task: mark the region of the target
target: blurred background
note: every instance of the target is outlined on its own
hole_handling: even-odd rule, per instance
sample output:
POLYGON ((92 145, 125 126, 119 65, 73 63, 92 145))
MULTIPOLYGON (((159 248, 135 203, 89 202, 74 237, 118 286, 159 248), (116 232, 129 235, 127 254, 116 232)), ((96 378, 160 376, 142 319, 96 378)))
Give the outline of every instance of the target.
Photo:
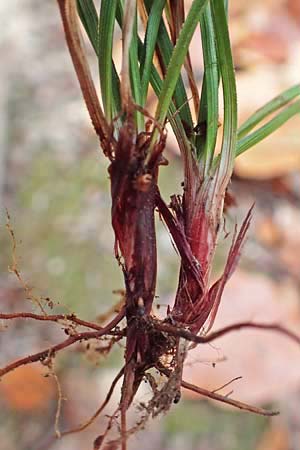
MULTIPOLYGON (((12 260, 12 242, 5 227, 7 207, 16 238, 19 269, 35 295, 50 298, 58 312, 74 312, 84 319, 93 321, 120 299, 111 291, 123 288, 122 275, 113 256, 113 237, 110 226, 110 202, 107 166, 90 125, 66 47, 55 0, 1 0, 0 5, 1 26, 0 50, 0 309, 4 312, 35 310, 19 282, 7 269, 12 260)), ((199 347, 191 352, 185 372, 187 380, 213 391, 237 375, 244 377, 221 392, 256 405, 279 409, 282 415, 272 420, 233 410, 187 394, 164 418, 148 424, 147 429, 130 439, 129 449, 194 450, 300 450, 300 351, 295 344, 276 334, 247 331, 233 334, 209 346, 199 347)), ((240 265, 226 289, 215 328, 241 320, 278 321, 300 334, 300 118, 296 117, 255 149, 237 160, 231 190, 233 204, 227 211, 226 229, 241 221, 254 201, 255 213, 240 265)), ((299 82, 300 28, 300 0, 241 1, 230 4, 230 24, 237 78, 240 120, 247 118, 253 111, 291 85, 299 82)), ((108 418, 98 419, 88 430, 49 444, 54 428, 57 400, 56 378, 40 363, 18 369, 5 377, 0 382, 0 450, 70 450, 91 449, 94 438, 103 430, 108 418)), ((59 425, 61 430, 77 425, 92 415, 101 402, 122 361, 122 346, 117 344, 107 360, 97 342, 89 347, 77 345, 56 357, 54 369, 62 390, 62 412, 59 425)), ((1 366, 20 357, 40 350, 63 339, 60 325, 18 321, 0 324, 1 366)), ((179 262, 164 228, 158 220, 159 271, 156 307, 162 315, 174 297, 177 282, 179 262)), ((181 191, 182 172, 178 152, 170 133, 167 154, 170 164, 161 170, 160 181, 164 198, 181 191)), ((221 240, 214 275, 221 271, 230 238, 221 240)), ((192 58, 201 73, 199 47, 192 45, 192 58)), ((150 389, 145 384, 138 401, 145 401, 150 389)), ((107 415, 118 402, 118 388, 107 415)), ((138 414, 136 401, 133 410, 138 414)))

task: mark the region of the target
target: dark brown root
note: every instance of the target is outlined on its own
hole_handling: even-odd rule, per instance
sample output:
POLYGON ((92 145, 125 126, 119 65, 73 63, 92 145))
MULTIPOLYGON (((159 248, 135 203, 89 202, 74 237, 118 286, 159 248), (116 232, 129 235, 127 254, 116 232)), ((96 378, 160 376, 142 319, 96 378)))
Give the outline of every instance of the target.
POLYGON ((210 392, 215 393, 219 391, 222 390, 226 387, 227 387, 233 383, 234 382, 243 378, 242 376, 237 376, 239 377, 236 377, 232 379, 226 383, 221 386, 217 388, 210 392))
MULTIPOLYGON (((266 416, 274 416, 279 414, 279 411, 273 411, 267 410, 260 408, 229 398, 229 397, 218 394, 214 391, 210 391, 187 382, 183 380, 181 382, 181 386, 186 389, 197 393, 201 395, 220 402, 230 405, 242 410, 256 414, 266 416)), ((160 365, 158 365, 157 368, 162 374, 169 378, 171 375, 171 371, 160 365)))
POLYGON ((211 333, 206 336, 200 336, 193 333, 186 329, 167 323, 157 322, 153 325, 156 329, 169 334, 175 336, 181 337, 189 341, 195 342, 197 344, 202 344, 211 342, 219 338, 228 333, 239 330, 244 328, 265 330, 266 331, 272 331, 277 332, 289 338, 295 342, 300 345, 300 336, 297 335, 279 324, 263 324, 252 322, 241 322, 230 325, 211 333))
MULTIPOLYGON (((112 416, 109 417, 108 423, 106 428, 103 434, 98 436, 94 441, 94 449, 92 450, 100 450, 103 445, 106 438, 111 428, 112 428, 113 422, 116 418, 116 416, 119 410, 119 406, 115 411, 112 416)), ((104 448, 104 450, 116 450, 118 447, 118 442, 116 447, 114 441, 110 441, 104 448)))
POLYGON ((108 404, 110 400, 113 393, 115 387, 117 383, 120 379, 124 373, 124 366, 118 373, 114 379, 108 392, 104 401, 101 405, 96 411, 89 419, 79 426, 72 429, 61 432, 61 437, 64 436, 76 433, 84 430, 90 426, 101 413, 108 404))
POLYGON ((41 315, 33 313, 25 312, 21 312, 17 313, 0 313, 0 320, 25 319, 31 319, 39 321, 47 321, 56 322, 60 324, 61 321, 69 322, 92 329, 102 331, 103 327, 95 323, 87 321, 80 319, 74 314, 59 314, 55 315, 41 314, 41 315))
POLYGON ((223 403, 233 406, 244 411, 250 412, 258 415, 269 416, 274 416, 280 414, 280 411, 275 411, 267 410, 244 403, 227 397, 216 393, 215 391, 209 391, 182 380, 181 386, 186 389, 197 393, 204 396, 223 403))
POLYGON ((117 326, 119 322, 123 319, 124 315, 124 309, 122 309, 115 317, 112 321, 100 330, 91 332, 92 331, 86 332, 76 333, 65 340, 42 351, 36 353, 23 358, 21 358, 9 364, 0 370, 0 377, 12 371, 21 366, 33 363, 38 361, 43 362, 49 358, 53 358, 58 352, 72 345, 77 342, 95 338, 99 338, 105 335, 119 335, 123 333, 118 331, 113 331, 113 328, 117 326))

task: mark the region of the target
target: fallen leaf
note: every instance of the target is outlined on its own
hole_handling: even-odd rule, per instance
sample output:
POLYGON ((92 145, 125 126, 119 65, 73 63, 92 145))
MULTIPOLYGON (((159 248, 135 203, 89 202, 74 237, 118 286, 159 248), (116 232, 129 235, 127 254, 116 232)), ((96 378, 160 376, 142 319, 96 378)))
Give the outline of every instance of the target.
POLYGON ((289 450, 289 437, 288 430, 284 427, 282 423, 274 425, 274 423, 263 435, 258 444, 255 450, 289 450))
POLYGON ((298 24, 300 23, 300 4, 299 0, 287 0, 286 4, 287 10, 289 13, 292 19, 296 21, 297 25, 298 24))
POLYGON ((49 404, 56 395, 56 388, 53 379, 50 377, 45 377, 43 371, 36 365, 27 365, 19 368, 9 373, 2 378, 0 385, 0 390, 1 396, 11 409, 23 412, 35 412, 45 410, 49 407, 49 404))
POLYGON ((256 226, 256 235, 259 241, 264 245, 270 247, 277 247, 281 245, 283 241, 283 233, 277 223, 273 220, 271 216, 265 216, 256 226))

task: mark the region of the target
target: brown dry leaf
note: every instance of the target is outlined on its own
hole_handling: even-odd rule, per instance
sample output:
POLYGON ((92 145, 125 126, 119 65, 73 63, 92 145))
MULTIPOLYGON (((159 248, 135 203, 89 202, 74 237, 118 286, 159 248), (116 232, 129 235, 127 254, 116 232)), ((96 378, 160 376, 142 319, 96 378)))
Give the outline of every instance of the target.
POLYGON ((263 217, 262 221, 256 225, 256 235, 259 241, 264 245, 271 247, 277 247, 281 245, 283 241, 283 233, 279 226, 274 221, 271 216, 266 216, 268 217, 263 217))
POLYGON ((282 423, 280 424, 275 422, 263 435, 258 444, 255 450, 289 450, 289 439, 288 430, 283 427, 282 423))
MULTIPOLYGON (((244 378, 234 383, 220 393, 226 394, 233 389, 234 393, 232 397, 242 401, 257 405, 275 401, 300 387, 300 347, 287 338, 275 332, 252 330, 242 330, 227 335, 209 345, 200 345, 190 352, 184 374, 184 380, 213 391, 238 375, 244 378)), ((241 321, 256 321, 262 323, 280 323, 299 334, 300 326, 300 316, 298 296, 296 289, 289 283, 274 283, 262 275, 248 273, 238 270, 234 275, 226 288, 214 329, 217 330, 224 326, 241 321)), ((185 391, 185 395, 196 396, 185 391)))
POLYGON ((291 16, 291 18, 295 20, 298 25, 299 25, 300 21, 300 4, 299 0, 287 0, 286 4, 287 10, 291 16))
POLYGON ((43 372, 40 367, 33 365, 27 365, 19 368, 9 373, 1 380, 0 387, 0 394, 1 396, 9 406, 12 409, 23 412, 36 412, 48 409, 49 403, 56 395, 56 388, 52 377, 45 377, 45 371, 43 372))

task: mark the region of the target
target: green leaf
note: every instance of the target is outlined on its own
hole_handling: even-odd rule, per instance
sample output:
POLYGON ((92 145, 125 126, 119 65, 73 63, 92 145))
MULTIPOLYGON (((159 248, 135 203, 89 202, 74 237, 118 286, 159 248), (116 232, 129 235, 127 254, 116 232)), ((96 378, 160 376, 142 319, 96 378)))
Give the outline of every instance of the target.
POLYGON ((298 84, 286 90, 259 109, 252 115, 239 127, 238 132, 238 139, 242 138, 246 135, 255 127, 269 115, 273 113, 284 106, 291 101, 296 97, 300 95, 300 84, 298 84))
MULTIPOLYGON (((79 16, 88 36, 92 46, 94 49, 97 56, 98 56, 98 17, 96 9, 92 0, 77 0, 77 7, 79 16)), ((119 90, 120 81, 113 60, 112 63, 112 86, 114 111, 113 114, 115 115, 119 112, 121 108, 120 95, 120 88, 119 90)))
MULTIPOLYGON (((141 106, 144 106, 143 101, 141 81, 139 66, 138 49, 138 43, 137 22, 137 18, 136 18, 134 26, 132 39, 130 49, 130 60, 131 82, 133 96, 135 103, 141 106)), ((144 130, 144 118, 141 113, 137 112, 136 115, 138 130, 144 130)))
POLYGON ((98 60, 100 79, 101 92, 102 96, 104 110, 107 118, 110 122, 112 120, 113 110, 113 92, 112 85, 113 81, 112 76, 112 53, 115 17, 117 0, 102 0, 101 2, 100 17, 98 30, 98 60))
POLYGON ((141 65, 140 69, 142 80, 142 92, 143 104, 145 103, 147 96, 148 89, 151 73, 151 68, 156 45, 159 27, 161 20, 163 10, 166 0, 154 0, 150 11, 146 30, 144 46, 145 50, 141 59, 141 65))
POLYGON ((112 65, 112 82, 113 102, 113 113, 114 117, 118 115, 120 113, 121 109, 120 87, 120 79, 114 64, 112 60, 113 67, 112 65))
POLYGON ((237 131, 237 99, 235 77, 228 27, 227 18, 223 0, 212 0, 212 10, 219 66, 222 80, 224 104, 224 117, 223 138, 219 163, 217 170, 217 185, 215 191, 220 195, 226 188, 232 173, 236 149, 237 131))
MULTIPOLYGON (((187 138, 186 133, 184 128, 179 114, 173 101, 172 101, 169 108, 167 117, 170 123, 177 140, 178 144, 180 148, 183 153, 187 153, 190 149, 190 144, 187 138)), ((150 83, 158 99, 162 89, 163 82, 158 72, 153 63, 151 65, 150 79, 150 83)), ((139 39, 138 45, 139 49, 140 59, 143 59, 144 47, 143 42, 139 39)))
POLYGON ((181 68, 186 57, 193 34, 203 12, 207 0, 194 0, 184 23, 171 57, 163 84, 156 112, 156 119, 162 123, 165 121, 175 88, 180 75, 181 68))
MULTIPOLYGON (((180 149, 183 154, 187 154, 190 150, 190 144, 187 138, 186 133, 181 120, 179 114, 176 113, 176 108, 172 100, 170 104, 168 112, 168 120, 169 120, 177 141, 180 149)), ((151 76, 150 81, 153 89, 158 98, 159 98, 162 87, 163 82, 160 77, 154 65, 152 65, 151 72, 151 76)))
POLYGON ((196 139, 196 145, 197 155, 203 162, 204 175, 208 174, 212 162, 216 143, 218 127, 218 119, 219 101, 218 97, 219 83, 219 75, 217 55, 215 40, 215 35, 211 13, 210 4, 207 4, 203 15, 200 20, 204 65, 204 76, 202 86, 200 105, 198 120, 198 124, 201 131, 201 124, 205 130, 196 139))
POLYGON ((98 52, 98 47, 97 43, 98 35, 98 18, 97 11, 94 4, 93 0, 77 0, 77 8, 79 16, 88 36, 93 47, 96 53, 98 52))
MULTIPOLYGON (((185 88, 180 72, 177 78, 176 77, 175 88, 173 91, 173 99, 177 109, 179 110, 179 114, 184 124, 191 129, 193 128, 193 123, 189 105, 185 88)), ((161 18, 157 39, 157 44, 164 67, 168 67, 174 50, 174 46, 170 38, 164 23, 161 18)), ((150 12, 150 8, 152 4, 152 0, 146 0, 145 4, 149 15, 150 12)))
POLYGON ((251 147, 255 146, 255 145, 275 131, 291 118, 296 115, 300 113, 300 100, 295 102, 288 106, 280 112, 272 119, 263 126, 257 130, 239 140, 236 151, 236 156, 239 156, 251 147))

